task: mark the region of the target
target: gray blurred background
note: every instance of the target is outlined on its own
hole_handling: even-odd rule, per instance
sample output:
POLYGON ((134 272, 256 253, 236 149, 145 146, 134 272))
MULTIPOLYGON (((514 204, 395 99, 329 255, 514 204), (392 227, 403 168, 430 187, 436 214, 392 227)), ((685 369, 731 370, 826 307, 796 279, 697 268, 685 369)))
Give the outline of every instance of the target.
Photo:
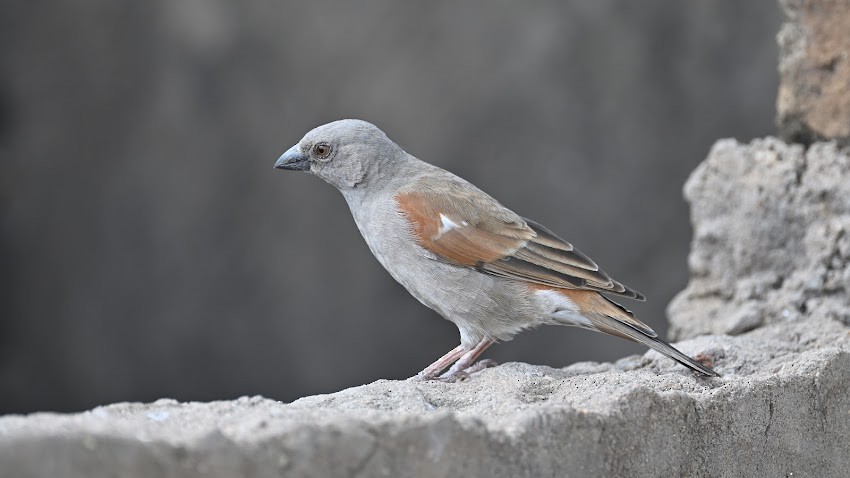
MULTIPOLYGON (((409 377, 458 343, 457 329, 414 300, 382 270, 363 243, 338 192, 314 177, 272 170, 275 159, 314 125, 354 116, 374 122, 410 153, 467 178, 517 212, 547 225, 597 260, 612 275, 649 296, 647 304, 626 304, 663 335, 666 328, 665 305, 685 284, 690 227, 680 188, 716 138, 733 136, 743 140, 772 133, 777 74, 775 36, 782 18, 773 0, 738 2, 601 0, 570 2, 279 2, 204 0, 30 2, 4 1, 0 39, 0 413, 80 409, 119 400, 207 400, 259 394, 285 401, 380 379, 409 377)), ((621 340, 576 329, 551 327, 526 333, 487 352, 492 359, 562 366, 582 360, 610 360, 646 350, 621 340)))

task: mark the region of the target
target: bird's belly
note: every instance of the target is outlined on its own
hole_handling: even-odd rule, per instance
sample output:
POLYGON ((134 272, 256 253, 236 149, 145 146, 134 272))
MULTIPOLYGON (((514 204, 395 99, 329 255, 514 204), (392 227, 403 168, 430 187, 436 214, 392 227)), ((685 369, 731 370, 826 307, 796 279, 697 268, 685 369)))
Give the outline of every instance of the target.
POLYGON ((409 227, 401 215, 393 212, 383 214, 390 205, 376 205, 365 210, 361 209, 355 215, 355 220, 372 253, 395 280, 403 286, 419 301, 457 325, 461 334, 461 342, 466 346, 471 346, 484 338, 507 341, 519 331, 546 321, 536 309, 537 303, 530 300, 525 284, 489 275, 469 268, 456 266, 440 260, 432 253, 419 246, 409 227))
POLYGON ((536 325, 542 317, 536 316, 531 304, 519 289, 520 284, 472 270, 434 261, 425 272, 408 276, 396 278, 409 292, 421 302, 458 326, 463 345, 473 345, 484 338, 503 341, 511 339, 515 334, 523 329, 536 325))
POLYGON ((377 258, 395 280, 405 287, 420 302, 456 324, 461 334, 461 342, 466 346, 472 346, 484 338, 503 341, 510 340, 517 332, 546 321, 535 309, 536 303, 532 303, 525 292, 526 284, 496 277, 469 268, 452 265, 432 257, 418 246, 408 248, 400 247, 389 253, 374 251, 377 258))

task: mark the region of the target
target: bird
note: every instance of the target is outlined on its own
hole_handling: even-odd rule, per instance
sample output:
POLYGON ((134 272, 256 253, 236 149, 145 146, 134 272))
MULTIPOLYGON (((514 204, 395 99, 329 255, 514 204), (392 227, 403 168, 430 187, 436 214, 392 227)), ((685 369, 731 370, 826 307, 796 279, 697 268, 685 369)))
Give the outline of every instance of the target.
POLYGON ((306 133, 300 141, 280 155, 274 165, 276 169, 309 172, 340 190, 368 247, 386 271, 416 299, 456 325, 460 334, 460 344, 415 375, 423 380, 466 381, 472 374, 496 364, 492 359, 477 360, 491 344, 510 340, 519 332, 542 325, 568 325, 601 332, 643 344, 705 376, 716 377, 720 374, 661 340, 655 331, 606 295, 644 301, 645 296, 609 276, 592 259, 541 224, 517 214, 469 182, 452 173, 408 154, 378 127, 364 120, 344 119, 318 126, 306 133))

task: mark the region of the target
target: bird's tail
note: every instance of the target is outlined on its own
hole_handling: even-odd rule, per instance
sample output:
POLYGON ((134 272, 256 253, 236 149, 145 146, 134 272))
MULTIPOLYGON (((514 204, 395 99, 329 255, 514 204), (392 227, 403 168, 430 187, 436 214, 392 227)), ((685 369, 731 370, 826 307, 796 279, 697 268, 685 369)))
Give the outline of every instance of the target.
POLYGON ((598 304, 594 313, 588 314, 588 318, 599 331, 618 336, 643 344, 655 350, 689 368, 708 376, 719 377, 719 373, 686 355, 658 337, 652 329, 633 317, 632 313, 620 305, 601 295, 596 295, 608 304, 598 304))

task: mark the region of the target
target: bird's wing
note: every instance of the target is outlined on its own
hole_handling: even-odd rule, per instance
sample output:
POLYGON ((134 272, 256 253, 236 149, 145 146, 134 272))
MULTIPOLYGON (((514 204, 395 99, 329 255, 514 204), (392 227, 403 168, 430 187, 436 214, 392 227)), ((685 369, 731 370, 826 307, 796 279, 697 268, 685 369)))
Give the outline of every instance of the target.
POLYGON ((493 275, 557 288, 591 290, 619 295, 643 301, 642 295, 614 280, 599 268, 597 264, 570 244, 539 224, 521 217, 504 207, 491 197, 463 180, 441 176, 429 176, 419 179, 394 195, 399 209, 408 221, 419 245, 446 262, 475 269, 493 275))

